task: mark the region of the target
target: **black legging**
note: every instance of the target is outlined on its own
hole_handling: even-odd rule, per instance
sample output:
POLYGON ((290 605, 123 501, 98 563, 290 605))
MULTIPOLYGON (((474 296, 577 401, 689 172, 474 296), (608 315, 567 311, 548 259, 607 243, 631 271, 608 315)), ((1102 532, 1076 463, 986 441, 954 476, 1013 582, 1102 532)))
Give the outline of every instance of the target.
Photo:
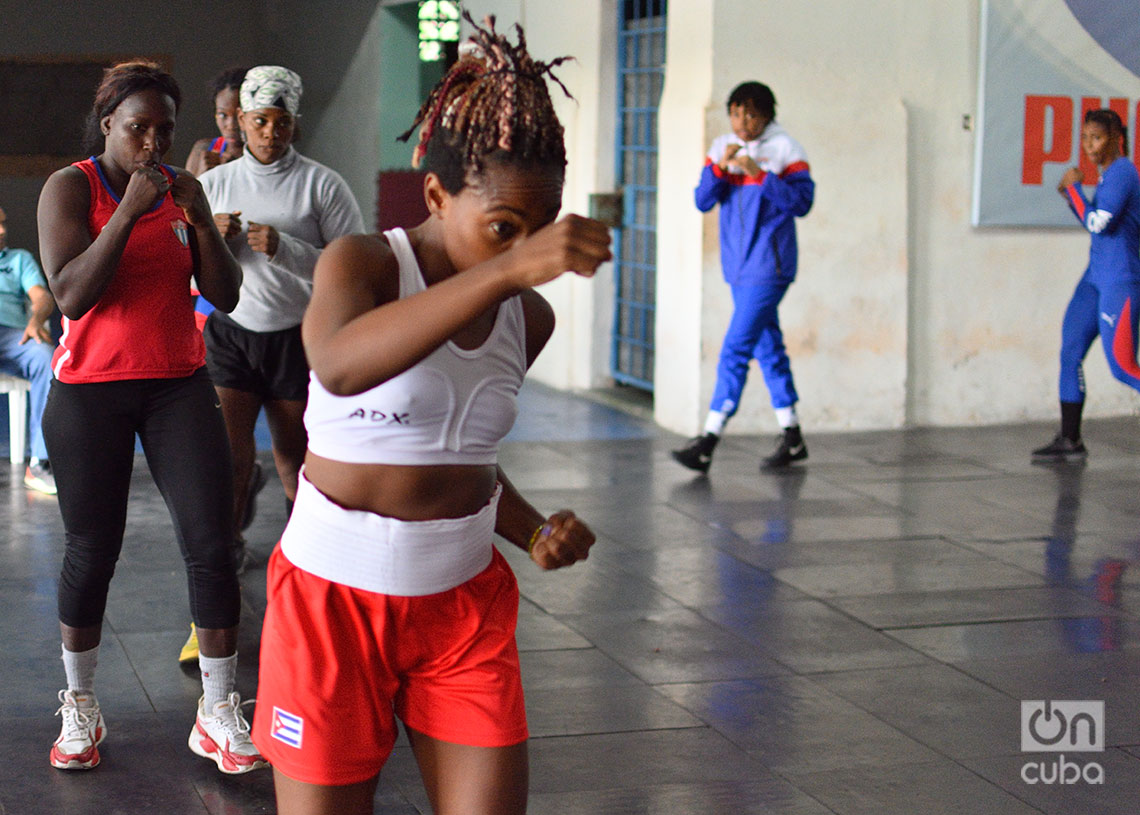
POLYGON ((232 466, 227 437, 216 394, 204 367, 186 378, 129 380, 84 384, 53 382, 42 421, 67 537, 58 595, 60 622, 77 629, 101 624, 109 586, 122 545, 135 446, 135 433, 139 436, 152 475, 170 511, 186 569, 192 620, 201 628, 222 629, 237 626, 240 612, 240 590, 231 553, 232 507, 232 466))

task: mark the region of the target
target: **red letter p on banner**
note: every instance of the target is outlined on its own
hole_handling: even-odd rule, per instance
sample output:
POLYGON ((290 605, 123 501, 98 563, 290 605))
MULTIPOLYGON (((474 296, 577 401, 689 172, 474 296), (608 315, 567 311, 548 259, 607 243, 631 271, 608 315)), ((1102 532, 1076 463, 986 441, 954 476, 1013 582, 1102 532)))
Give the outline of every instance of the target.
POLYGON ((1043 165, 1047 162, 1063 162, 1069 160, 1072 154, 1073 116, 1073 100, 1068 97, 1059 96, 1025 95, 1025 110, 1022 173, 1021 184, 1038 185, 1043 184, 1043 165), (1046 150, 1045 139, 1046 110, 1052 110, 1052 143, 1046 150))

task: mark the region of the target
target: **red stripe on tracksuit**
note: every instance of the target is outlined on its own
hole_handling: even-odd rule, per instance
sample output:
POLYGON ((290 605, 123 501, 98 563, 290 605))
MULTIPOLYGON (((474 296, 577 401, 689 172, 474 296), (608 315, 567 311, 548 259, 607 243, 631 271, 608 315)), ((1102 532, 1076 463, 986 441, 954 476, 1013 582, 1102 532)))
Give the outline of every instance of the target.
POLYGON ((1132 329, 1130 299, 1126 299, 1117 321, 1113 338, 1112 353, 1116 362, 1126 373, 1135 378, 1140 379, 1140 367, 1137 363, 1135 356, 1135 349, 1132 329))
POLYGON ((1076 185, 1071 185, 1066 188, 1066 193, 1069 199, 1071 205, 1079 218, 1083 224, 1085 220, 1086 210, 1086 206, 1083 198, 1079 192, 1076 185))
MULTIPOLYGON (((763 184, 769 173, 763 170, 757 175, 752 175, 728 173, 710 159, 706 159, 706 166, 711 166, 712 171, 717 177, 734 186, 758 185, 763 184)), ((808 162, 801 161, 790 164, 778 177, 785 178, 792 174, 799 172, 810 172, 808 162)))

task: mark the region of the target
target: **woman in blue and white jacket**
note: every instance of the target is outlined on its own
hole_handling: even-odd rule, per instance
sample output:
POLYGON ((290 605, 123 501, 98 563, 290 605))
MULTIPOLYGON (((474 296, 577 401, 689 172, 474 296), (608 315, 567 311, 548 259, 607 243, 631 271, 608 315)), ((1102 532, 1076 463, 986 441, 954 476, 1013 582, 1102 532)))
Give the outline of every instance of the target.
POLYGON ((775 119, 776 101, 770 88, 758 82, 745 82, 731 92, 727 105, 733 132, 713 140, 695 194, 695 204, 703 213, 720 204, 720 245, 723 276, 733 291, 734 312, 722 346, 716 383, 704 431, 672 455, 687 468, 707 472, 713 451, 728 420, 738 408, 751 358, 759 362, 782 433, 775 452, 761 462, 764 468, 782 467, 808 457, 795 408, 798 399, 778 319, 777 307, 796 274, 798 255, 794 218, 807 214, 813 204, 815 187, 804 150, 775 119))

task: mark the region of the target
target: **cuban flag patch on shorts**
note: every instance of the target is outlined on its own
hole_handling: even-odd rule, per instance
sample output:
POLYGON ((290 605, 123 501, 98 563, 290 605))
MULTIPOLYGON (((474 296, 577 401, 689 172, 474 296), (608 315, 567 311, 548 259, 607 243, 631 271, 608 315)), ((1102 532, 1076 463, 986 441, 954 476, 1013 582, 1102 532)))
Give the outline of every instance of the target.
POLYGON ((300 748, 302 743, 303 727, 303 719, 274 706, 271 730, 272 736, 290 746, 300 748))

